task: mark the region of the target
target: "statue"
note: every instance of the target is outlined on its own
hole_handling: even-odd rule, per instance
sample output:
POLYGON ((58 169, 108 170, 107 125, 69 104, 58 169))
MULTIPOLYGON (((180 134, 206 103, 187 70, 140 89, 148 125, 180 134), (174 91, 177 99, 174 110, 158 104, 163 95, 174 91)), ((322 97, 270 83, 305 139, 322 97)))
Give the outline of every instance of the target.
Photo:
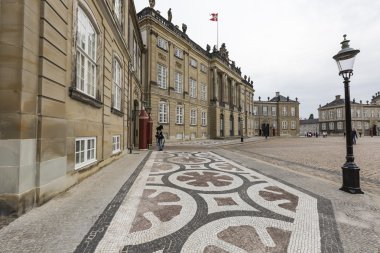
POLYGON ((213 48, 213 53, 217 52, 217 49, 215 44, 213 48))
POLYGON ((248 83, 250 83, 250 77, 248 77, 248 83))
POLYGON ((231 65, 232 63, 232 67, 235 67, 235 61, 232 61, 231 65))
POLYGON ((206 50, 209 54, 211 48, 209 44, 207 44, 206 46, 206 50))
POLYGON ((227 60, 229 60, 228 55, 229 54, 226 48, 226 47, 225 43, 222 43, 221 47, 219 51, 220 51, 221 56, 227 60))
POLYGON ((149 2, 150 8, 154 8, 155 4, 155 0, 149 0, 149 2))
POLYGON ((171 8, 169 8, 168 13, 168 21, 171 22, 172 20, 172 15, 171 8))
POLYGON ((247 80, 247 76, 245 74, 244 76, 244 80, 247 80))
POLYGON ((182 25, 182 29, 183 33, 187 34, 186 33, 187 29, 187 25, 183 23, 182 25))

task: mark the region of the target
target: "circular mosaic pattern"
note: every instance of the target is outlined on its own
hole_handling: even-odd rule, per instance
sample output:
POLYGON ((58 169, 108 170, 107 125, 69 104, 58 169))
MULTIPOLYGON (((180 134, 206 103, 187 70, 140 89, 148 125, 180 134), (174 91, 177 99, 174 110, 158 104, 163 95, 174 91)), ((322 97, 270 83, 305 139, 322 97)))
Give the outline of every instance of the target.
POLYGON ((172 158, 169 158, 168 161, 171 162, 179 164, 203 164, 208 163, 212 160, 206 158, 198 157, 196 157, 191 155, 189 156, 180 156, 172 158))
POLYGON ((240 187, 243 183, 242 179, 234 175, 223 172, 212 170, 187 170, 174 173, 169 177, 169 181, 178 186, 183 188, 201 191, 207 191, 211 192, 216 191, 225 191, 233 189, 240 187))
POLYGON ((151 172, 152 175, 166 173, 173 172, 179 169, 180 167, 179 165, 171 163, 159 162, 154 162, 152 167, 151 172))

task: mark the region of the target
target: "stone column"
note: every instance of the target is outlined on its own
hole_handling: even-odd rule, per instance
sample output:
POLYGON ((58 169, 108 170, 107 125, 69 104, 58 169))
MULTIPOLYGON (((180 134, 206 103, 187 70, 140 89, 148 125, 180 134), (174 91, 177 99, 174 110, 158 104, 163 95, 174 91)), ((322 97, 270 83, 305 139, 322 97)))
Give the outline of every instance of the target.
POLYGON ((214 93, 213 95, 215 100, 218 101, 218 91, 219 93, 218 86, 218 76, 217 69, 216 66, 213 70, 213 75, 214 81, 213 79, 213 84, 214 90, 213 88, 214 93))
POLYGON ((231 103, 235 106, 236 106, 236 83, 234 79, 232 79, 232 93, 231 97, 232 99, 231 103))

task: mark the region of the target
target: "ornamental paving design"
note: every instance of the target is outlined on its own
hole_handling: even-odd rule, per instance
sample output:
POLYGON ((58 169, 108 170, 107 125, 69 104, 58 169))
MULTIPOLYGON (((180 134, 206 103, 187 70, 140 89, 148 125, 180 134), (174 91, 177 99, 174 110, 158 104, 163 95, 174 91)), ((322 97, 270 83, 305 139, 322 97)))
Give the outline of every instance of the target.
POLYGON ((115 212, 104 212, 77 248, 76 252, 196 252, 231 252, 235 253, 246 252, 342 252, 330 201, 287 185, 211 152, 153 152, 143 167, 137 169, 134 182, 126 182, 125 186, 130 190, 124 192, 124 199, 116 203, 110 203, 114 208, 115 212))

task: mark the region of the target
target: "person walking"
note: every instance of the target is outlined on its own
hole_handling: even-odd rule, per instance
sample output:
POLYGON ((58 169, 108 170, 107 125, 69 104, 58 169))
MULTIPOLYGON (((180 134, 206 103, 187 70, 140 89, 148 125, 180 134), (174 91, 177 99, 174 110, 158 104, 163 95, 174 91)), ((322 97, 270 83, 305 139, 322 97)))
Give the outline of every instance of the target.
POLYGON ((157 131, 156 132, 155 138, 156 137, 157 146, 159 151, 162 151, 164 146, 165 140, 163 133, 162 134, 163 126, 161 125, 156 128, 157 131))
POLYGON ((356 144, 356 140, 358 137, 356 130, 357 129, 353 129, 352 132, 352 143, 355 144, 356 144))

